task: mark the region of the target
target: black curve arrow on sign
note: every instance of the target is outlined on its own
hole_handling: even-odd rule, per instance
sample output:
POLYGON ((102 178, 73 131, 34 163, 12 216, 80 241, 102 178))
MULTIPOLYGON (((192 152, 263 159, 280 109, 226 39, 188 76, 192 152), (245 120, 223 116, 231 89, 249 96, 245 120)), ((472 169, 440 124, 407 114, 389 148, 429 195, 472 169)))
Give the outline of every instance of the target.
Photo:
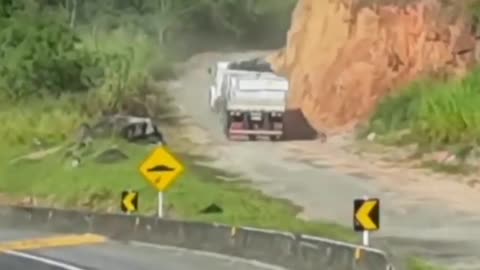
POLYGON ((152 167, 146 170, 149 172, 164 172, 173 171, 176 169, 165 165, 157 165, 153 167, 152 167))

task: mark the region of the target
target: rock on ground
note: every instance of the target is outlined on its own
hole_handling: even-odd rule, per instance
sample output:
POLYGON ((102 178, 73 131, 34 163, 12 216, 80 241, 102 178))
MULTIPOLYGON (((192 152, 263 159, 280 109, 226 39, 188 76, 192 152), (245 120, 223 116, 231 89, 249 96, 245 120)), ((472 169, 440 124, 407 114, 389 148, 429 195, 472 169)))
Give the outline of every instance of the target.
POLYGON ((146 142, 166 144, 163 134, 151 118, 147 117, 139 117, 131 115, 125 115, 117 114, 103 117, 92 126, 84 123, 80 128, 76 140, 77 144, 87 144, 94 138, 109 136, 115 136, 123 138, 131 142, 138 142, 142 141, 146 142))

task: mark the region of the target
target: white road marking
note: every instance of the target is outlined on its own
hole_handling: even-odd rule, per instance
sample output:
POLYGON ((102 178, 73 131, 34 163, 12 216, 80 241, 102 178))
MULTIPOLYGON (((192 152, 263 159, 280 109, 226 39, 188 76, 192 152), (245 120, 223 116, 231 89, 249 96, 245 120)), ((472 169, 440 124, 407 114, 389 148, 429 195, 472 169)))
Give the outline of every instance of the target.
POLYGON ((27 259, 41 263, 65 269, 66 270, 85 270, 87 269, 77 267, 70 264, 65 263, 42 257, 34 255, 21 252, 13 251, 5 251, 5 253, 10 255, 27 259))

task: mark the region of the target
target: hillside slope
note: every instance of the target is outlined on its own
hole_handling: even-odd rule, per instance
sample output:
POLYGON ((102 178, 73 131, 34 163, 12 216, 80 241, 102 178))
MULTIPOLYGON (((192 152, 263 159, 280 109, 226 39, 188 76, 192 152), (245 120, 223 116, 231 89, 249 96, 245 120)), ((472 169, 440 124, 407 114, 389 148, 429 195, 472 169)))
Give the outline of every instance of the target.
POLYGON ((370 115, 380 99, 394 89, 412 80, 422 74, 462 74, 475 64, 477 51, 475 29, 459 7, 443 6, 437 1, 403 1, 408 3, 402 5, 385 3, 372 5, 370 1, 324 0, 300 0, 295 9, 285 48, 274 53, 268 58, 276 71, 287 76, 290 80, 293 90, 289 98, 289 107, 293 109, 301 108, 306 117, 316 129, 330 133, 350 129, 370 115))

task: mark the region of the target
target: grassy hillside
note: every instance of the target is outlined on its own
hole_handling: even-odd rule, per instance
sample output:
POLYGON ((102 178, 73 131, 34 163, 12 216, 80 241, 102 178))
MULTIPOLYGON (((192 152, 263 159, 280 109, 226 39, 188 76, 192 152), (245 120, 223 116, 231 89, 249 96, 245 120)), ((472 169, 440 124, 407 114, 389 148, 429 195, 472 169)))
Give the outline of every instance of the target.
POLYGON ((480 139, 480 70, 476 69, 463 79, 452 79, 444 82, 431 79, 424 79, 416 81, 398 92, 399 94, 388 97, 380 104, 369 125, 366 133, 375 132, 379 135, 383 136, 384 142, 399 144, 415 143, 425 150, 431 151, 445 149, 446 147, 473 148, 479 146, 480 139))
POLYGON ((416 142, 433 147, 439 147, 446 144, 479 144, 480 132, 479 126, 480 122, 480 73, 477 68, 462 80, 451 80, 444 82, 428 79, 416 81, 400 91, 398 95, 386 98, 380 105, 371 122, 371 129, 381 134, 408 129, 410 132, 400 139, 407 141, 416 142))
MULTIPOLYGON (((366 129, 362 130, 362 136, 373 132, 379 135, 380 141, 389 144, 401 145, 408 144, 416 144, 421 152, 430 152, 444 150, 451 152, 462 159, 471 154, 473 150, 478 149, 480 142, 480 65, 461 78, 440 79, 433 77, 423 77, 398 90, 395 95, 386 97, 380 104, 371 119, 366 129)), ((477 27, 480 20, 480 0, 462 1, 468 5, 469 9, 463 16, 471 16, 473 20, 473 25, 477 27)))
POLYGON ((34 138, 50 141, 59 141, 70 135, 81 122, 103 113, 123 109, 133 96, 154 90, 147 83, 153 79, 162 79, 172 75, 171 64, 177 56, 198 49, 192 47, 191 37, 198 37, 202 33, 236 41, 249 41, 266 29, 257 25, 270 26, 270 32, 281 31, 288 25, 288 15, 294 1, 287 1, 280 5, 272 0, 240 1, 235 0, 227 1, 150 0, 138 1, 107 0, 103 1, 61 0, 42 1, 38 0, 19 0, 15 1, 4 1, 0 10, 0 53, 2 60, 0 64, 0 119, 6 126, 0 130, 0 136, 6 144, 29 144, 34 138), (286 23, 271 28, 280 17, 286 23), (183 45, 178 44, 188 39, 190 43, 183 45))

